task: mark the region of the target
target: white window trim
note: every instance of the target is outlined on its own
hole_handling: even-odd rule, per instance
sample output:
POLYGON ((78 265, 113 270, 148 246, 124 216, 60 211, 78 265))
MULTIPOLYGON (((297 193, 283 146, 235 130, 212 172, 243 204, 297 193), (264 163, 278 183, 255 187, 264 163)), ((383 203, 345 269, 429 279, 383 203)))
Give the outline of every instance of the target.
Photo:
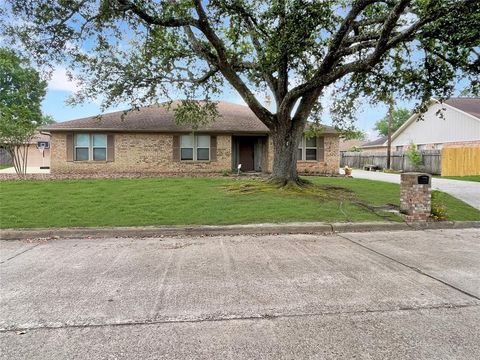
POLYGON ((108 138, 107 134, 99 133, 75 133, 74 136, 74 156, 75 160, 73 161, 84 162, 89 161, 102 162, 106 162, 108 158, 108 138), (88 154, 88 159, 86 160, 78 160, 76 159, 77 153, 77 148, 86 148, 86 146, 77 146, 76 143, 76 139, 78 135, 88 135, 89 137, 88 154), (96 135, 101 135, 105 136, 107 144, 107 145, 103 147, 101 146, 93 146, 93 136, 96 135), (105 160, 94 160, 93 157, 93 149, 100 148, 105 149, 105 160))
POLYGON ((207 134, 195 134, 191 133, 193 134, 186 134, 180 135, 180 161, 187 162, 193 162, 191 161, 200 162, 207 162, 211 161, 211 156, 210 152, 211 146, 211 136, 207 134), (197 150, 200 149, 207 149, 206 147, 198 147, 198 136, 206 136, 208 137, 208 159, 206 160, 198 160, 197 157, 197 150), (182 147, 181 144, 181 137, 184 136, 189 136, 193 137, 192 144, 193 148, 188 147, 182 147), (192 149, 192 160, 188 159, 189 160, 183 159, 182 158, 182 149, 192 149))
POLYGON ((312 162, 318 162, 319 149, 318 146, 317 137, 315 137, 316 142, 316 146, 314 147, 307 147, 306 144, 307 140, 305 136, 302 136, 298 149, 301 149, 301 153, 302 155, 301 159, 297 159, 297 161, 312 162), (316 151, 316 159, 314 160, 307 160, 306 157, 306 150, 308 149, 315 149, 316 151))

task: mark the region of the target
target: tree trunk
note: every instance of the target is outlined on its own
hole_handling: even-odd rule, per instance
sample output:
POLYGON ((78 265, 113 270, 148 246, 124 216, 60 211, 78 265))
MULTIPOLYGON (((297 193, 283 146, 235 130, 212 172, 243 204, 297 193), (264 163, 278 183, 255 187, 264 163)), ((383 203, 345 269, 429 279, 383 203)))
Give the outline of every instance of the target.
POLYGON ((295 126, 290 121, 281 122, 276 129, 272 130, 273 152, 274 156, 273 161, 273 167, 271 177, 271 181, 275 182, 282 186, 284 186, 290 183, 301 184, 297 170, 297 152, 304 128, 303 124, 299 124, 295 126))

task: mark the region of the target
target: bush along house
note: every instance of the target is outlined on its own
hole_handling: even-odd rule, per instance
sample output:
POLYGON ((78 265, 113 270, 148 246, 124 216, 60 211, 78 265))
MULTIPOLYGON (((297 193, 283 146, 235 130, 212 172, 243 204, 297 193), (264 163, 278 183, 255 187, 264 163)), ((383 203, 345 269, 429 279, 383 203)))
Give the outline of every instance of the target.
MULTIPOLYGON (((170 108, 165 105, 148 106, 128 112, 122 118, 123 112, 115 112, 96 117, 84 118, 50 125, 42 129, 51 133, 51 174, 113 174, 142 173, 146 174, 177 173, 217 173, 228 170, 236 170, 240 163, 242 172, 271 172, 273 160, 273 151, 268 128, 245 106, 224 102, 218 102, 217 107, 219 116, 209 124, 193 132, 191 127, 184 125, 177 125, 174 118, 175 101, 170 108)), ((339 165, 339 138, 334 128, 325 126, 321 135, 316 138, 303 138, 298 149, 298 169, 300 173, 317 174, 337 174, 339 165)))

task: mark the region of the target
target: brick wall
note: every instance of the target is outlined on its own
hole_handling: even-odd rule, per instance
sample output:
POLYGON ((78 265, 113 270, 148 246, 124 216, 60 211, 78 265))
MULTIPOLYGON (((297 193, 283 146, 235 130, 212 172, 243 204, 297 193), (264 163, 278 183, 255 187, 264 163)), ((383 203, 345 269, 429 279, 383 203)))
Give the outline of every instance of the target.
POLYGON ((400 210, 404 215, 406 222, 417 221, 424 221, 428 219, 431 214, 431 178, 429 174, 415 173, 401 173, 400 198, 400 210), (418 176, 429 176, 429 184, 418 184, 418 176))
MULTIPOLYGON (((339 137, 335 135, 324 135, 324 161, 297 161, 297 169, 300 174, 312 175, 316 174, 329 175, 338 174, 340 164, 339 137)), ((268 146, 269 150, 268 157, 268 171, 271 172, 273 165, 273 143, 270 137, 268 146)))
POLYGON ((172 161, 173 153, 173 138, 172 134, 142 133, 115 133, 115 158, 113 162, 98 161, 66 162, 66 133, 52 133, 51 142, 51 171, 54 175, 67 173, 78 174, 95 172, 102 173, 129 173, 140 172, 144 173, 181 172, 219 172, 225 169, 231 169, 231 135, 217 135, 217 161, 200 161, 196 162, 188 161, 172 161))
MULTIPOLYGON (((115 133, 115 161, 111 162, 88 161, 84 162, 66 162, 66 133, 54 132, 51 137, 51 174, 85 174, 95 172, 100 174, 123 173, 133 173, 137 172, 146 173, 201 172, 220 172, 224 170, 230 170, 232 166, 231 159, 231 135, 217 135, 217 161, 201 161, 197 162, 185 161, 172 162, 173 135, 169 134, 147 133, 115 133)), ((339 140, 337 136, 327 134, 324 141, 325 161, 320 162, 314 161, 298 161, 298 168, 301 173, 316 174, 338 174, 339 160, 339 140)), ((273 162, 273 145, 270 138, 268 149, 268 171, 271 171, 273 162)))
POLYGON ((297 168, 300 173, 311 174, 338 174, 339 170, 340 163, 339 140, 338 136, 332 135, 324 135, 324 161, 297 161, 297 168))

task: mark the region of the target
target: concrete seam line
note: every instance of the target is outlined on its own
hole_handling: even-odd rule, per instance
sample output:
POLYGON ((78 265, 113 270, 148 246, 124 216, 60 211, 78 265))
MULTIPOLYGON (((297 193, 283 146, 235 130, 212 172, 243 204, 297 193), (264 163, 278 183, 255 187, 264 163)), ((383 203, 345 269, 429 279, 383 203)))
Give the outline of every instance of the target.
POLYGON ((270 320, 286 318, 299 318, 317 316, 331 316, 354 315, 363 315, 368 314, 400 312, 417 311, 431 310, 475 308, 480 306, 480 304, 444 304, 442 305, 436 305, 421 307, 406 307, 394 309, 371 309, 347 311, 309 313, 260 315, 220 317, 216 318, 184 319, 145 320, 135 321, 129 321, 113 323, 96 323, 47 325, 43 326, 39 325, 29 327, 1 328, 0 333, 6 333, 20 331, 51 330, 59 329, 80 328, 109 327, 115 327, 126 326, 167 324, 216 322, 239 321, 264 320, 270 320))
POLYGON ((15 258, 33 249, 41 244, 42 243, 38 243, 16 254, 0 262, 0 264, 2 264, 15 258))
POLYGON ((469 292, 440 279, 425 272, 418 268, 409 265, 389 256, 360 243, 347 237, 347 236, 338 234, 338 236, 359 246, 369 251, 386 258, 394 262, 410 269, 420 274, 430 278, 464 294, 477 300, 480 300, 480 297, 476 296, 476 295, 469 292))

